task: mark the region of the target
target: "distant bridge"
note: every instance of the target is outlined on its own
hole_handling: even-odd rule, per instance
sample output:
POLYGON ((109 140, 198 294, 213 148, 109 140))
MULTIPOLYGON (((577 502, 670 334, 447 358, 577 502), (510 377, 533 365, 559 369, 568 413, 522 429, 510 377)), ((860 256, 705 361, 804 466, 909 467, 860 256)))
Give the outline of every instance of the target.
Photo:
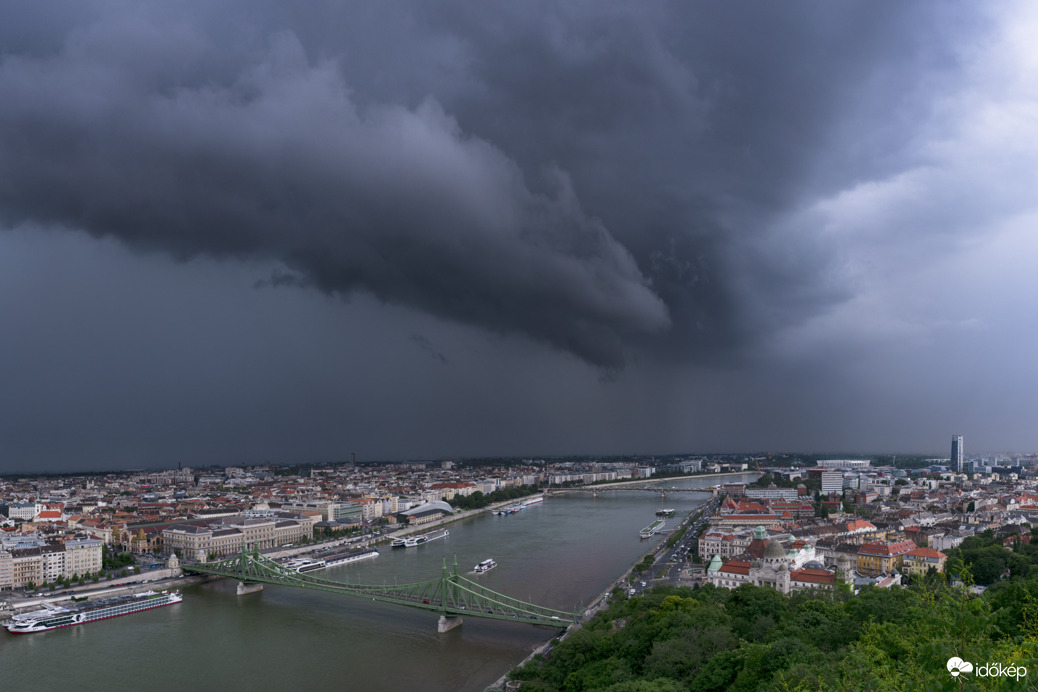
POLYGON ((601 486, 579 486, 555 488, 549 488, 544 491, 545 495, 572 492, 589 493, 595 495, 603 492, 620 491, 637 491, 654 493, 664 497, 669 493, 686 493, 691 492, 695 493, 714 494, 714 488, 658 487, 641 487, 626 485, 622 486, 614 485, 603 485, 601 486))
POLYGON ((416 583, 387 585, 372 585, 350 584, 299 573, 259 553, 254 545, 251 551, 244 547, 241 553, 226 559, 212 562, 181 565, 185 571, 239 579, 239 594, 258 589, 249 585, 268 584, 318 590, 422 609, 440 614, 438 629, 441 633, 460 625, 464 616, 492 619, 563 628, 580 620, 581 614, 552 609, 518 600, 493 591, 459 574, 456 559, 452 570, 448 571, 445 558, 441 578, 416 583))

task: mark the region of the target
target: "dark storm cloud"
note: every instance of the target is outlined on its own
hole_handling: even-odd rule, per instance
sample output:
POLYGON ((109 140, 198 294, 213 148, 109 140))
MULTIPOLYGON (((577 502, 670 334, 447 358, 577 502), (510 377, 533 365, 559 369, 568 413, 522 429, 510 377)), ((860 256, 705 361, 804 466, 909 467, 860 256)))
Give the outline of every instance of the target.
POLYGON ((465 135, 432 98, 413 109, 389 105, 357 110, 333 65, 309 65, 294 36, 278 34, 263 61, 246 67, 230 85, 177 86, 163 59, 194 40, 193 36, 156 36, 140 60, 111 59, 111 45, 125 37, 108 27, 75 35, 59 54, 45 58, 6 57, 0 72, 0 164, 0 204, 8 221, 82 228, 95 235, 116 237, 136 247, 164 249, 183 259, 199 254, 269 257, 281 261, 327 292, 370 291, 381 299, 413 305, 442 316, 502 331, 525 333, 603 365, 619 364, 625 335, 665 329, 669 321, 665 306, 652 292, 631 256, 600 222, 584 213, 563 171, 546 171, 548 192, 531 193, 518 169, 490 143, 465 135))
POLYGON ((933 94, 961 78, 955 52, 960 42, 984 24, 951 4, 934 11, 919 4, 887 5, 878 13, 874 3, 607 3, 498 6, 458 4, 457 11, 428 10, 428 20, 459 41, 473 81, 449 102, 463 126, 495 142, 527 167, 549 158, 569 172, 586 206, 604 219, 611 232, 631 251, 670 311, 674 325, 661 345, 702 359, 811 316, 851 296, 838 280, 838 249, 819 241, 815 228, 783 229, 777 242, 768 231, 799 203, 907 166, 909 144, 931 116, 933 94))
POLYGON ((941 27, 919 6, 889 6, 880 14, 871 3, 812 4, 764 3, 747 13, 720 4, 406 4, 287 8, 249 3, 236 12, 199 5, 188 18, 156 6, 102 6, 76 26, 30 22, 40 38, 8 43, 0 69, 0 213, 7 223, 65 227, 186 258, 202 255, 260 258, 286 267, 270 284, 310 285, 341 296, 360 291, 492 331, 524 334, 609 369, 621 366, 635 348, 706 357, 780 324, 804 319, 847 296, 826 275, 832 254, 807 234, 778 249, 764 230, 797 200, 874 172, 911 130, 879 126, 842 141, 848 113, 872 113, 891 103, 903 113, 918 114, 922 77, 948 74, 952 66, 930 38, 941 27))

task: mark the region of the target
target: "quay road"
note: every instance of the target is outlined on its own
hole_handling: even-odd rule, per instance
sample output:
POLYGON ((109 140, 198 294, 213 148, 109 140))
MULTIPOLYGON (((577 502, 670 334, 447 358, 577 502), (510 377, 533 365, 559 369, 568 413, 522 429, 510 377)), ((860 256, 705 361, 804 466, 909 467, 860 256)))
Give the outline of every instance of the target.
POLYGON ((707 526, 711 516, 718 508, 722 500, 716 496, 692 513, 673 531, 679 531, 683 526, 687 526, 685 534, 668 549, 666 541, 660 543, 654 552, 656 559, 655 564, 639 577, 632 577, 633 596, 653 586, 666 582, 673 585, 690 585, 696 582, 690 572, 688 564, 696 553, 698 537, 707 526))

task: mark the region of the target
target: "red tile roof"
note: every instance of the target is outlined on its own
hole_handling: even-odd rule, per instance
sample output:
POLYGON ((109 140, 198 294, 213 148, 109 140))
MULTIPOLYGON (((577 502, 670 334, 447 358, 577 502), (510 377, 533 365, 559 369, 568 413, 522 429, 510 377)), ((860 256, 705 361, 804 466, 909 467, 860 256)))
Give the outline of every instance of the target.
POLYGON ((734 513, 720 519, 728 524, 734 521, 744 521, 748 524, 759 524, 767 522, 773 522, 781 518, 777 515, 771 514, 736 514, 734 513))
POLYGON ((798 570, 790 571, 790 577, 792 581, 826 584, 834 584, 834 574, 826 570, 809 568, 798 570))
POLYGON ((930 548, 916 548, 916 549, 909 551, 906 555, 919 558, 931 558, 938 559, 947 557, 945 554, 930 548))
POLYGON ((857 553, 861 555, 868 555, 884 557, 896 556, 908 553, 917 548, 913 541, 907 540, 893 543, 874 542, 863 544, 857 553))
POLYGON ((747 575, 751 566, 750 562, 738 560, 730 560, 727 562, 723 563, 719 571, 729 573, 747 575))
POLYGON ((846 530, 850 532, 862 530, 874 530, 877 528, 871 523, 864 520, 856 520, 846 524, 846 530))

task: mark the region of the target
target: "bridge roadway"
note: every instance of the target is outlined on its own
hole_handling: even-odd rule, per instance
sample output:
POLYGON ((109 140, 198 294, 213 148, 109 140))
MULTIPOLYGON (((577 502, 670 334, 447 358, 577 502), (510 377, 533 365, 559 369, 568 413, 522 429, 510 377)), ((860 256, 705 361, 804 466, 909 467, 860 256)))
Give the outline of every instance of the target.
POLYGON ((438 629, 441 633, 461 625, 461 615, 546 626, 563 629, 581 620, 581 614, 548 608, 509 597, 486 588, 476 582, 458 574, 457 561, 449 572, 444 559, 441 578, 406 584, 361 585, 323 579, 308 573, 299 573, 263 555, 254 547, 250 550, 243 547, 242 552, 227 559, 211 562, 180 565, 184 571, 239 579, 239 594, 259 589, 249 585, 270 584, 319 590, 416 608, 441 614, 438 629))
POLYGON ((549 488, 544 491, 545 495, 572 492, 590 493, 596 495, 602 492, 615 491, 638 491, 655 493, 665 497, 667 493, 686 492, 713 494, 714 488, 656 487, 640 487, 624 484, 610 484, 606 485, 578 486, 561 488, 549 488))

